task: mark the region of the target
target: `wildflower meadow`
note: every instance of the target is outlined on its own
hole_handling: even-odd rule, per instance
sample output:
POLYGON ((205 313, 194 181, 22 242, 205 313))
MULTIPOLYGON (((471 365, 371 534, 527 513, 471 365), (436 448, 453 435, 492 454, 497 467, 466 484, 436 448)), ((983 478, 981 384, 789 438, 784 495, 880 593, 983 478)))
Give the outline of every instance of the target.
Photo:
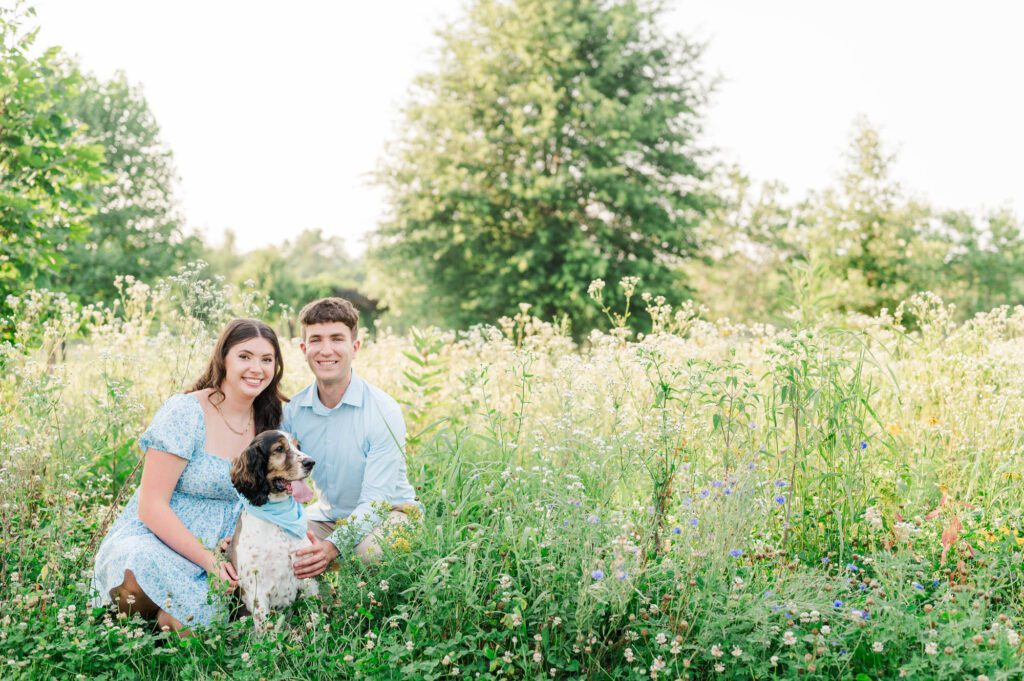
MULTIPOLYGON (((465 679, 1024 679, 1019 630, 1024 626, 1024 534, 1021 477, 1024 472, 1024 308, 999 308, 960 323, 940 298, 923 293, 873 317, 794 309, 788 329, 715 320, 694 304, 672 307, 635 279, 590 284, 590 302, 608 316, 612 329, 576 341, 563 324, 533 317, 526 303, 515 317, 462 331, 367 329, 355 370, 402 401, 409 431, 406 458, 426 514, 388 538, 385 559, 370 568, 351 560, 322 578, 321 595, 276 616, 272 631, 256 635, 249 619, 223 619, 185 639, 88 603, 93 554, 108 525, 138 483, 142 457, 135 440, 162 401, 196 377, 225 319, 268 314, 269 300, 251 291, 203 279, 194 268, 154 286, 120 278, 117 304, 81 307, 60 294, 34 291, 9 301, 17 324, 15 340, 2 348, 0 390, 0 661, 2 678, 465 679), (628 329, 631 315, 649 318, 651 333, 639 335, 628 329), (612 288, 626 308, 606 306, 612 288)), ((285 392, 291 395, 311 380, 295 337, 285 347, 285 392)), ((278 322, 283 338, 299 334, 293 319, 278 322)))

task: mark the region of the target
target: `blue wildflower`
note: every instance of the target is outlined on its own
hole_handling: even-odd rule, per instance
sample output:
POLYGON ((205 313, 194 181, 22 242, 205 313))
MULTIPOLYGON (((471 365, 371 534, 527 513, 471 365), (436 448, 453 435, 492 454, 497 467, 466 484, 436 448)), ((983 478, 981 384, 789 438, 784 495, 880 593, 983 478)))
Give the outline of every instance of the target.
POLYGON ((624 570, 620 570, 618 574, 617 573, 617 577, 620 581, 624 580, 628 577, 628 573, 624 570))
POLYGON ((830 558, 827 556, 823 556, 821 559, 822 564, 827 565, 830 563, 830 558))
POLYGON ((843 606, 843 602, 840 600, 837 600, 833 601, 833 607, 837 609, 841 608, 843 606))
POLYGON ((700 494, 701 498, 708 498, 710 494, 709 490, 705 488, 701 490, 700 494))
POLYGON ((677 527, 673 527, 671 531, 672 534, 677 535, 681 534, 681 528, 677 527))
POLYGON ((933 587, 938 587, 940 583, 940 580, 938 579, 934 579, 932 583, 933 587))
POLYGON ((786 486, 786 482, 783 480, 778 480, 774 483, 776 487, 783 488, 786 486))
POLYGON ((869 444, 865 441, 861 441, 860 445, 860 449, 862 450, 867 449, 868 445, 869 444))
POLYGON ((604 579, 605 575, 603 571, 598 569, 591 572, 591 577, 595 580, 599 580, 604 579))
POLYGON ((732 488, 727 488, 723 490, 723 493, 727 495, 733 494, 732 493, 732 488))
POLYGON ((775 502, 779 504, 780 505, 784 505, 786 501, 786 497, 782 494, 778 495, 774 498, 775 502))
POLYGON ((697 527, 699 522, 697 518, 692 518, 689 522, 689 524, 693 527, 697 527))
POLYGON ((600 519, 599 516, 593 514, 589 516, 588 515, 587 522, 591 524, 595 524, 595 525, 600 523, 600 519))
POLYGON ((743 551, 740 549, 733 549, 729 552, 732 557, 737 558, 743 555, 743 551))
POLYGON ((859 569, 855 564, 851 563, 846 566, 846 569, 852 572, 856 572, 860 570, 859 569))
POLYGON ((716 487, 716 488, 724 486, 724 482, 719 480, 713 480, 711 484, 712 487, 716 487))
POLYGON ((914 588, 920 590, 924 589, 923 585, 917 582, 914 582, 913 585, 914 588))

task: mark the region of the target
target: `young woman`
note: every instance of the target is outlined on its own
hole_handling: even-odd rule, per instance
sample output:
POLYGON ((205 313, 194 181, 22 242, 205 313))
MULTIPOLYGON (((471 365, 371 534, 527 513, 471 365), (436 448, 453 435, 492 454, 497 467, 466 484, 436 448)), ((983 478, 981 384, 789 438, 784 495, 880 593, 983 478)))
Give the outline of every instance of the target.
POLYGON ((278 388, 283 371, 281 349, 273 329, 258 320, 236 319, 229 323, 220 335, 205 371, 188 393, 174 395, 164 403, 138 442, 146 454, 140 487, 107 533, 97 553, 93 581, 98 606, 113 600, 120 611, 156 621, 159 627, 175 630, 211 622, 217 606, 209 596, 209 574, 233 589, 236 583, 234 568, 222 558, 217 546, 233 534, 241 505, 229 475, 232 460, 244 450, 256 434, 280 425, 283 397, 278 388))

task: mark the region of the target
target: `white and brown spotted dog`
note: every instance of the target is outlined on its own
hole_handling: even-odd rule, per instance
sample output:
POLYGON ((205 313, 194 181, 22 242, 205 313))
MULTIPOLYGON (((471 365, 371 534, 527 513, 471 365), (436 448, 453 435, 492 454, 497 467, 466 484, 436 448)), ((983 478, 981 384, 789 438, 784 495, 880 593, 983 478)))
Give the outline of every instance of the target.
POLYGON ((247 502, 238 520, 235 533, 229 546, 227 558, 235 565, 238 578, 240 599, 251 614, 257 629, 262 628, 270 611, 291 606, 299 594, 307 596, 319 594, 317 584, 313 579, 297 579, 293 571, 294 551, 312 545, 305 533, 306 522, 301 506, 295 498, 310 490, 304 482, 314 465, 313 460, 301 452, 288 434, 277 430, 269 430, 257 435, 249 446, 231 465, 231 479, 234 486, 247 502))

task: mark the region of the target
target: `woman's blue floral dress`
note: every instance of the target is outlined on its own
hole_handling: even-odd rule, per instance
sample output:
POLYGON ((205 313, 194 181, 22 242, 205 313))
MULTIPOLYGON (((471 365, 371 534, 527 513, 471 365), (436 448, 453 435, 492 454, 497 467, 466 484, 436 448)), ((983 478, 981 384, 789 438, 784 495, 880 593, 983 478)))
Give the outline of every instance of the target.
MULTIPOLYGON (((179 393, 168 399, 157 413, 151 425, 138 440, 143 451, 152 448, 182 457, 188 462, 171 496, 170 507, 191 533, 212 550, 222 538, 232 536, 241 508, 240 498, 230 480, 230 461, 204 451, 206 432, 203 410, 196 397, 179 393)), ((208 577, 204 570, 166 545, 141 522, 138 515, 138 489, 110 528, 97 553, 92 587, 97 593, 94 605, 110 603, 110 590, 123 582, 125 570, 131 570, 140 586, 153 602, 187 626, 210 623, 218 608, 209 596, 208 577)))

